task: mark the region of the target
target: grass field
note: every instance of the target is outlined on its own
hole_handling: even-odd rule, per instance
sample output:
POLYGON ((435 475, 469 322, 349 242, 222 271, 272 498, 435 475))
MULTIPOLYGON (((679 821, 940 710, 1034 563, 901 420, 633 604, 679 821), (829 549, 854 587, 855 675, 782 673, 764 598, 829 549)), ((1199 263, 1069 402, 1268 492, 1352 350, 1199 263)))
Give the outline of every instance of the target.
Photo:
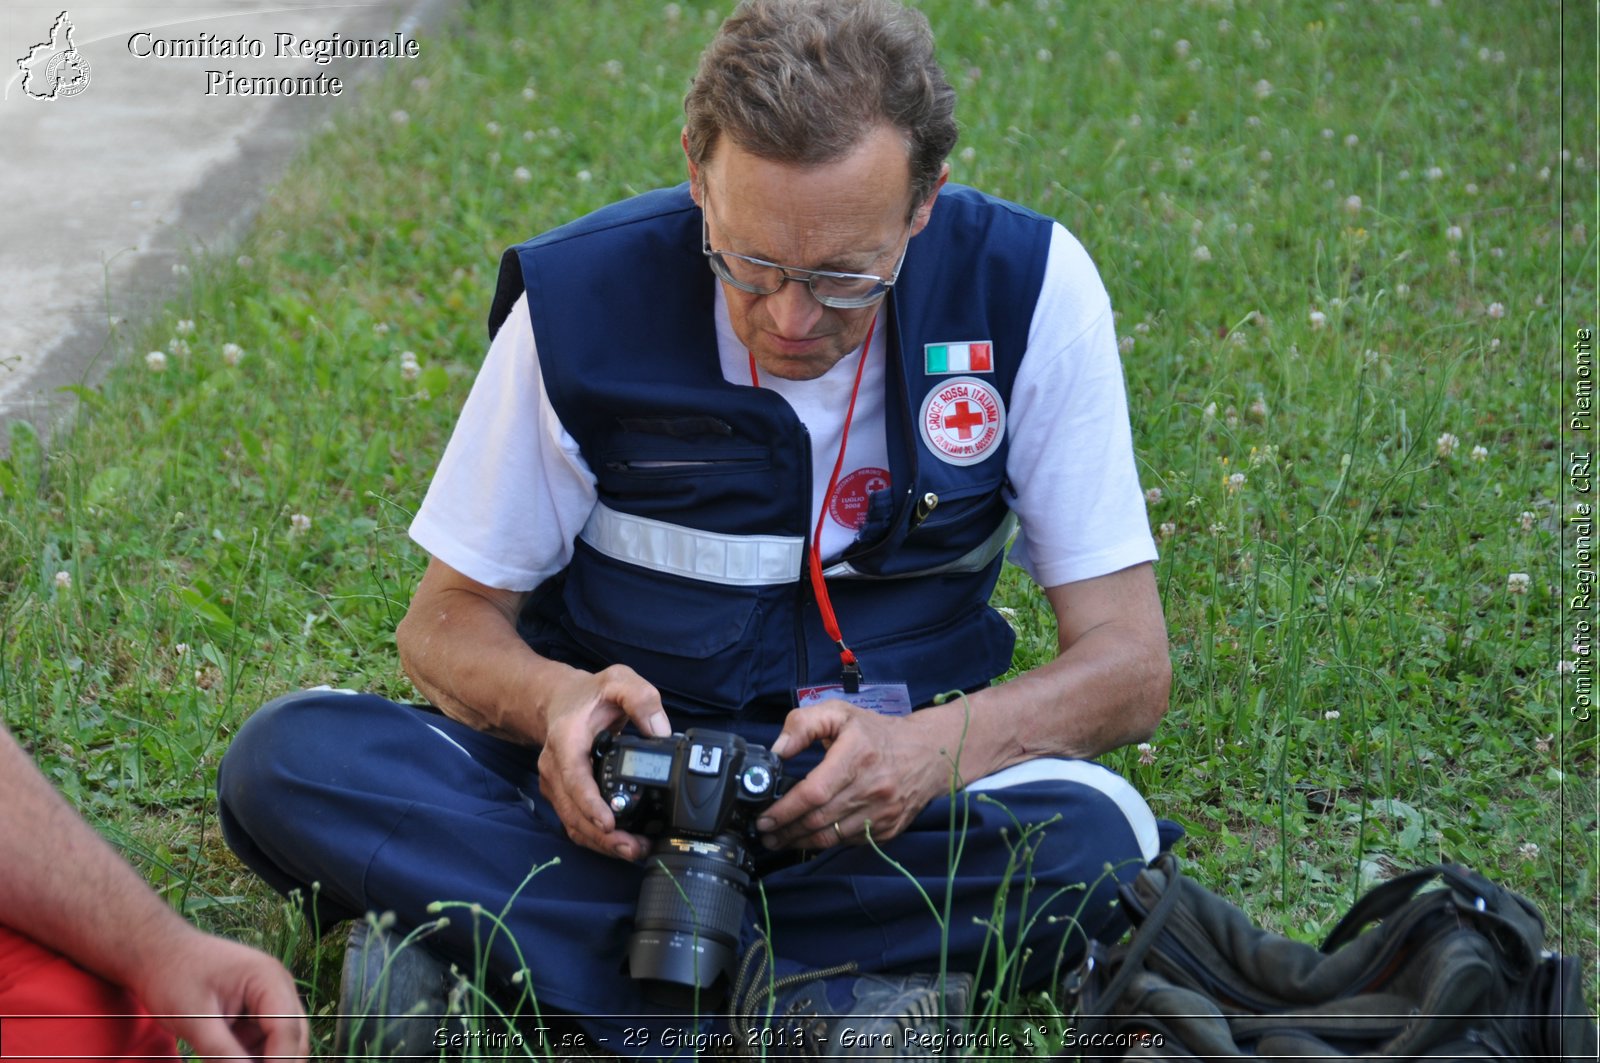
MULTIPOLYGON (((1095 255, 1115 305, 1176 671, 1171 714, 1149 747, 1107 757, 1189 834, 1180 851, 1196 878, 1242 902, 1261 924, 1314 940, 1364 887, 1400 869, 1446 858, 1476 867, 1541 904, 1559 949, 1596 963, 1596 725, 1568 714, 1576 648, 1560 536, 1576 494, 1567 473, 1562 367, 1575 329, 1595 324, 1594 5, 1212 0, 1158 5, 940 0, 924 6, 961 99, 953 178, 1058 216, 1095 255)), ((57 785, 199 924, 279 951, 306 981, 313 1012, 328 1013, 336 943, 316 947, 219 843, 211 793, 217 761, 240 721, 274 693, 324 681, 409 698, 391 636, 425 560, 404 534, 485 348, 484 320, 502 248, 616 198, 681 179, 681 94, 722 5, 476 2, 340 116, 275 192, 238 260, 195 260, 189 293, 120 339, 128 357, 100 387, 80 389, 81 417, 46 450, 21 426, 0 469, 0 688, 5 718, 57 785)), ((1048 609, 1020 572, 1008 570, 998 602, 1016 611, 1019 669, 1046 659, 1056 644, 1048 609)))

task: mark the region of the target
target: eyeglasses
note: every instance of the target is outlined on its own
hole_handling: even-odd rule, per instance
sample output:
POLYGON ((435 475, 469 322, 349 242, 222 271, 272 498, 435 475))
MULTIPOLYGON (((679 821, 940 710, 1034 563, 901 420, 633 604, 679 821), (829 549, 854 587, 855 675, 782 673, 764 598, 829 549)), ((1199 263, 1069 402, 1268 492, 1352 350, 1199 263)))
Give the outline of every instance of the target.
POLYGON ((908 239, 890 277, 784 266, 754 257, 713 249, 710 244, 707 212, 702 213, 703 252, 717 276, 739 290, 760 295, 772 295, 788 282, 806 283, 813 297, 824 306, 839 309, 850 309, 868 306, 881 300, 895 284, 909 246, 908 239))

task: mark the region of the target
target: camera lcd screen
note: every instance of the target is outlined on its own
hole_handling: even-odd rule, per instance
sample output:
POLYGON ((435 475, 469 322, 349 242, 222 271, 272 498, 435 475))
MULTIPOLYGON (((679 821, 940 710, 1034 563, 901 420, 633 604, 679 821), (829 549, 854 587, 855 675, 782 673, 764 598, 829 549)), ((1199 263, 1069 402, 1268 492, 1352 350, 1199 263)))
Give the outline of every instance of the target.
POLYGON ((655 782, 665 782, 669 779, 672 762, 672 755, 635 749, 625 749, 622 755, 620 766, 622 774, 636 779, 655 782))

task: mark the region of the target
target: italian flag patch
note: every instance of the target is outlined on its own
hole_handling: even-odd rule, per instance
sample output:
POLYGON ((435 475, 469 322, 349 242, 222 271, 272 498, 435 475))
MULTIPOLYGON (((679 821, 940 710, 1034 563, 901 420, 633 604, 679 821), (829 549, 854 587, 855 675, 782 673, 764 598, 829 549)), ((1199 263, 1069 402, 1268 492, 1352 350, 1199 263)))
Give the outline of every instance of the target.
POLYGON ((984 373, 993 371, 991 342, 985 340, 968 342, 925 345, 925 372, 929 375, 936 375, 979 372, 984 373))

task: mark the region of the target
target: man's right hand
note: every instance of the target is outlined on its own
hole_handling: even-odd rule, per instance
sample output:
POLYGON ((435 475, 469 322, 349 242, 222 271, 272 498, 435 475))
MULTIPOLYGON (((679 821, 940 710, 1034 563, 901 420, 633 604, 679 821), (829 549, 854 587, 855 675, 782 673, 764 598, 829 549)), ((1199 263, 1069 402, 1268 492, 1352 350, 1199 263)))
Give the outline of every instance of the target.
POLYGON ((629 720, 644 735, 663 738, 672 732, 657 690, 630 668, 618 665, 593 674, 540 656, 518 635, 516 621, 528 592, 510 591, 482 584, 434 557, 429 564, 396 634, 403 667, 423 696, 448 716, 475 728, 522 744, 543 746, 538 760, 541 790, 576 843, 611 856, 637 861, 648 853, 647 840, 615 829, 615 820, 594 782, 590 757, 593 741, 604 730, 620 730, 629 720))
POLYGON ((657 690, 627 666, 614 665, 597 674, 573 670, 558 690, 548 691, 543 746, 538 763, 541 791, 551 803, 574 842, 601 853, 629 860, 640 860, 650 852, 648 839, 615 829, 615 816, 602 798, 594 778, 591 752, 595 737, 605 730, 618 731, 629 721, 645 736, 666 737, 672 733, 657 690))

